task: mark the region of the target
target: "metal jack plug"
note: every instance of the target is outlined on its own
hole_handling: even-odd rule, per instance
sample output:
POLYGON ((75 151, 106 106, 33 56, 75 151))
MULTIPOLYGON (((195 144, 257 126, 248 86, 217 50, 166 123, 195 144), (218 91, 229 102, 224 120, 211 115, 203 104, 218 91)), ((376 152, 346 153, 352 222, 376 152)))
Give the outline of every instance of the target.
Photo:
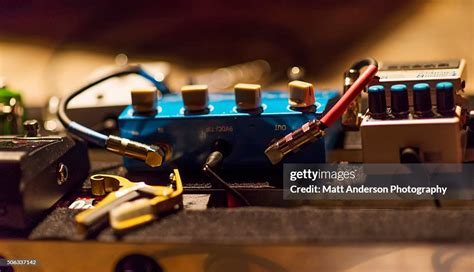
POLYGON ((296 152, 301 147, 307 143, 313 142, 320 138, 324 136, 324 131, 319 120, 311 120, 305 124, 300 128, 292 132, 279 140, 268 147, 265 151, 266 156, 268 157, 272 164, 276 164, 282 160, 284 156, 291 152, 296 152))
MULTIPOLYGON (((339 118, 343 115, 353 102, 360 94, 365 87, 372 79, 378 71, 378 65, 376 59, 368 58, 357 62, 352 65, 351 69, 358 70, 366 65, 367 67, 363 74, 352 83, 348 75, 348 79, 347 86, 351 85, 344 94, 334 106, 319 120, 315 119, 308 122, 298 129, 288 134, 271 145, 265 150, 266 157, 268 157, 272 164, 276 164, 282 160, 284 156, 291 152, 295 152, 301 148, 305 144, 315 141, 324 136, 324 129, 330 126, 339 118)), ((353 71, 355 78, 355 71, 353 71)))
POLYGON ((110 135, 106 142, 106 149, 114 153, 124 156, 141 160, 151 167, 156 167, 161 166, 167 156, 166 157, 167 150, 159 146, 152 145, 148 145, 130 140, 128 139, 110 135))

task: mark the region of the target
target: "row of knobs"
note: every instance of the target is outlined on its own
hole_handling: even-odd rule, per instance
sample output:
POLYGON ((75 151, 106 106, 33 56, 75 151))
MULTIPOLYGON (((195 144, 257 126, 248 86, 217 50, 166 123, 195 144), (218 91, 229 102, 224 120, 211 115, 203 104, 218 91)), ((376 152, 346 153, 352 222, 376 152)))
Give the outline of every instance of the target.
MULTIPOLYGON (((418 83, 413 85, 413 107, 415 116, 428 117, 433 116, 430 85, 426 83, 418 83)), ((450 82, 441 82, 436 85, 436 109, 439 114, 444 115, 452 115, 455 109, 454 88, 453 84, 450 82)), ((390 87, 391 107, 391 112, 394 117, 399 118, 407 118, 409 111, 409 107, 407 85, 403 84, 398 84, 390 87)), ((382 119, 386 117, 387 113, 385 87, 381 85, 373 85, 368 88, 369 102, 369 111, 374 118, 378 119, 382 119)))
MULTIPOLYGON (((242 112, 252 112, 258 110, 262 110, 262 103, 261 86, 257 84, 252 84, 240 83, 234 86, 234 90, 236 106, 237 111, 242 112)), ((204 113, 208 111, 209 107, 208 85, 186 85, 181 88, 181 92, 183 101, 184 109, 190 113, 204 113)), ((315 103, 314 86, 310 83, 299 81, 292 81, 288 84, 289 96, 289 104, 292 109, 303 109, 313 107, 315 103)), ((136 89, 132 91, 132 105, 135 112, 144 114, 149 113, 156 112, 157 104, 157 93, 155 89, 136 89)))

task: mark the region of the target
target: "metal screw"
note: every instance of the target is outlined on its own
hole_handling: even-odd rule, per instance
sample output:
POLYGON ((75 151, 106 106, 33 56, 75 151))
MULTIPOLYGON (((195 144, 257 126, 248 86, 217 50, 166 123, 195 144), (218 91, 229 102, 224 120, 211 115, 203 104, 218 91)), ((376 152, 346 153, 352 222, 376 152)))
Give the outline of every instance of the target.
POLYGON ((61 162, 58 166, 57 177, 57 181, 58 185, 63 185, 68 179, 68 169, 66 165, 62 163, 61 162))
POLYGON ((26 131, 26 136, 29 137, 38 137, 39 135, 39 124, 37 120, 33 119, 29 120, 26 120, 23 124, 23 126, 26 131))
POLYGON ((174 188, 175 188, 176 184, 176 177, 174 173, 170 173, 169 177, 169 181, 170 181, 169 187, 174 188))

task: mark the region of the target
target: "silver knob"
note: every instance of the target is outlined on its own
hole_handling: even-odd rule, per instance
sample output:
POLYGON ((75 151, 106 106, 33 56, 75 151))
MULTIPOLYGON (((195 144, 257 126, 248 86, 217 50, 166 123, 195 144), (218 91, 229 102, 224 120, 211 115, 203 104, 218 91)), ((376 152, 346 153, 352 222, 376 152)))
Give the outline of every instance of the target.
POLYGON ((26 132, 26 137, 36 137, 40 136, 39 131, 39 124, 37 120, 33 119, 29 120, 26 120, 23 124, 24 129, 26 132))

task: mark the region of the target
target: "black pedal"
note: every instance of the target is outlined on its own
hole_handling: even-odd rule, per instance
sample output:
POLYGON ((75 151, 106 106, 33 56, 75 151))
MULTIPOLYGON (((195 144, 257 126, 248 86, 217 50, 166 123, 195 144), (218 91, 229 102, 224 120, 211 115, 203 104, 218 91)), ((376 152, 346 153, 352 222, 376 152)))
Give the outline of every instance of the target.
POLYGON ((80 185, 87 177, 90 166, 88 156, 86 144, 66 136, 34 136, 30 132, 28 136, 0 136, 0 228, 15 229, 27 229, 36 221, 63 196, 74 188, 80 185))

